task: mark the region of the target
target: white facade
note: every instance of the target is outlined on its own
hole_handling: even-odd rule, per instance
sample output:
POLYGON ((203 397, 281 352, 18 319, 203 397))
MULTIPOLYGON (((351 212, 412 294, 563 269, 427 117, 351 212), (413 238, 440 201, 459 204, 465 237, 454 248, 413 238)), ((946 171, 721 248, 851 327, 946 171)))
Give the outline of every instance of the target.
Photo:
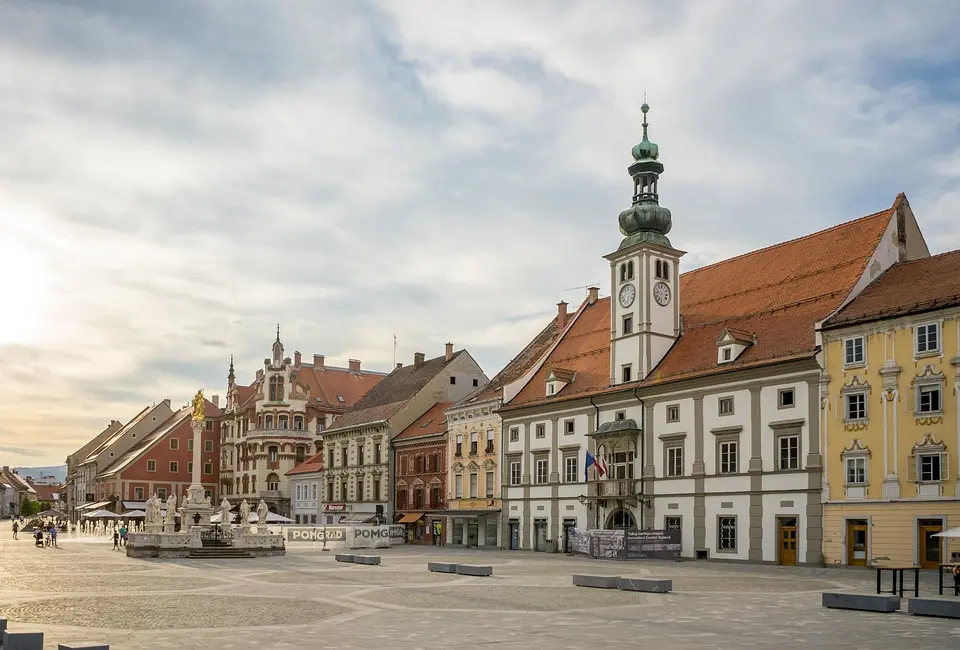
POLYGON ((323 516, 323 496, 320 472, 313 472, 288 476, 291 495, 291 518, 298 524, 312 524, 325 523, 323 516))

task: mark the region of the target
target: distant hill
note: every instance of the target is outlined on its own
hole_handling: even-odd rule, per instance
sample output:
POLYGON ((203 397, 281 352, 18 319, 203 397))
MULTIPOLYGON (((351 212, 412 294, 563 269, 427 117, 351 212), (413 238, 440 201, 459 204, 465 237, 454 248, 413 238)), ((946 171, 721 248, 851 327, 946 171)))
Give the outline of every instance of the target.
POLYGON ((14 468, 19 475, 24 477, 31 476, 36 478, 42 475, 51 475, 56 476, 59 482, 64 483, 66 476, 66 465, 60 465, 58 466, 30 467, 20 467, 14 468))

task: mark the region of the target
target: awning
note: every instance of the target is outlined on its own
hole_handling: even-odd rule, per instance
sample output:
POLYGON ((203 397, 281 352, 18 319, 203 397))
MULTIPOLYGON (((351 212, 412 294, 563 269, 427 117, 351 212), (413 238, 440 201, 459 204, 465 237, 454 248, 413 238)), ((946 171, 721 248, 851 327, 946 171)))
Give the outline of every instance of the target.
POLYGON ((481 517, 500 513, 502 509, 494 508, 486 509, 472 508, 470 509, 462 509, 438 511, 429 513, 430 516, 437 516, 459 518, 470 518, 481 517))
POLYGON ((145 510, 146 506, 146 501, 123 501, 123 507, 129 510, 145 510))
POLYGON ((81 516, 88 518, 119 518, 120 516, 115 513, 105 510, 98 510, 94 511, 86 512, 81 516))
POLYGON ((422 512, 415 512, 411 513, 407 513, 402 516, 398 522, 399 524, 413 523, 419 520, 423 517, 424 513, 422 512))
POLYGON ((103 502, 99 502, 87 504, 77 507, 76 510, 95 510, 104 508, 106 506, 110 505, 111 501, 107 501, 103 502))
POLYGON ((933 535, 933 537, 953 538, 960 538, 960 527, 952 528, 937 534, 933 535))

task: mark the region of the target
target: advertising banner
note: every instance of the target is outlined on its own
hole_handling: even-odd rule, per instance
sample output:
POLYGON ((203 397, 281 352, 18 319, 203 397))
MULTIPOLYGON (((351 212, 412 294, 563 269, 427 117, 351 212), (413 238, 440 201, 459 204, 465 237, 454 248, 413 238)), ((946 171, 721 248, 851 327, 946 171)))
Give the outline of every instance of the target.
POLYGON ((681 555, 681 532, 677 530, 591 530, 573 529, 570 541, 570 550, 576 554, 595 558, 612 559, 679 559, 681 555))
POLYGON ((298 527, 290 526, 284 527, 285 536, 287 541, 293 543, 308 542, 324 544, 332 549, 353 548, 380 548, 405 543, 405 527, 401 525, 390 525, 388 526, 320 526, 298 527))
POLYGON ((628 559, 642 559, 646 558, 665 559, 679 559, 682 547, 680 530, 627 530, 626 535, 626 550, 628 559))

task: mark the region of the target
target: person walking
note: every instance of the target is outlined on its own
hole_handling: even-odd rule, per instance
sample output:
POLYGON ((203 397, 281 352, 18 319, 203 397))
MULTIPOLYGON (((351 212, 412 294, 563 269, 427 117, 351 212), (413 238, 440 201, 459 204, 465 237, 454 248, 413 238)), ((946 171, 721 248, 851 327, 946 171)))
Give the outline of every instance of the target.
POLYGON ((126 546, 127 540, 127 529, 125 524, 121 524, 119 529, 121 546, 126 546))
POLYGON ((15 519, 12 526, 13 538, 14 540, 18 539, 19 524, 15 519))
POLYGON ((55 525, 51 524, 49 528, 49 532, 51 543, 54 548, 58 548, 57 543, 57 529, 55 525))
POLYGON ((119 531, 115 528, 113 535, 113 550, 120 550, 119 542, 120 536, 119 531))

